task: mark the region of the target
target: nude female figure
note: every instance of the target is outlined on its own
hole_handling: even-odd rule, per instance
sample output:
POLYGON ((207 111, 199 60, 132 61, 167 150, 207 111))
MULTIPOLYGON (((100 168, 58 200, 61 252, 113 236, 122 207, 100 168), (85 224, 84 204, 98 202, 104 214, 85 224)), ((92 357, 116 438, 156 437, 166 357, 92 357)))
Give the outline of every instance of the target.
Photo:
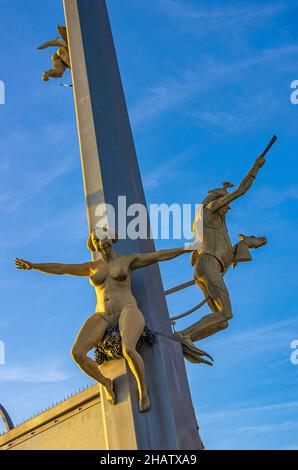
POLYGON ((143 314, 139 309, 131 290, 131 278, 133 270, 145 267, 157 262, 170 260, 188 252, 189 247, 142 254, 121 255, 114 252, 113 247, 115 241, 109 238, 99 239, 94 231, 88 239, 87 245, 90 250, 100 254, 100 259, 82 264, 75 264, 71 265, 58 263, 36 264, 20 259, 15 260, 16 268, 22 270, 35 270, 48 274, 80 276, 89 278, 90 283, 95 288, 97 300, 96 311, 84 324, 76 339, 71 352, 73 358, 82 371, 105 387, 107 398, 112 404, 116 404, 116 396, 112 380, 103 376, 94 360, 88 357, 88 352, 98 345, 103 338, 108 326, 118 324, 122 341, 123 354, 137 382, 139 394, 139 410, 144 412, 150 409, 150 402, 147 387, 143 359, 136 349, 137 343, 144 330, 145 322, 143 314))

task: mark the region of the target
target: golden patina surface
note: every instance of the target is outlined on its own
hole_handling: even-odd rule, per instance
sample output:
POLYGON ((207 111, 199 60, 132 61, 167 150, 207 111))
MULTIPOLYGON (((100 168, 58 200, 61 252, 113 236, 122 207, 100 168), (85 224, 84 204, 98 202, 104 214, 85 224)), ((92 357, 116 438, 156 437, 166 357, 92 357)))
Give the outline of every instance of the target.
POLYGON ((66 27, 58 25, 57 28, 59 33, 61 37, 57 39, 49 41, 43 44, 38 47, 39 50, 44 49, 50 47, 58 47, 56 53, 52 55, 51 59, 54 66, 50 70, 43 72, 42 77, 43 81, 47 81, 51 78, 61 78, 66 70, 67 68, 71 68, 69 51, 68 42, 67 31, 66 27))
POLYGON ((95 289, 97 301, 95 313, 85 322, 78 335, 72 349, 72 357, 81 369, 88 375, 105 387, 107 398, 112 404, 116 404, 117 400, 112 380, 105 377, 100 371, 95 361, 88 357, 88 353, 104 338, 107 328, 112 325, 118 325, 122 341, 123 354, 138 384, 139 396, 139 409, 143 412, 149 410, 150 406, 143 359, 136 348, 138 342, 144 330, 145 324, 144 316, 138 307, 136 300, 131 291, 131 279, 133 271, 153 264, 158 262, 170 260, 189 252, 189 248, 180 248, 150 253, 123 255, 118 254, 113 251, 113 245, 117 242, 108 234, 100 239, 94 230, 87 241, 87 245, 90 250, 100 254, 99 260, 80 264, 43 263, 39 264, 16 258, 15 263, 18 270, 36 270, 46 274, 81 276, 89 278, 90 283, 95 289))
MULTIPOLYGON (((227 189, 234 186, 230 183, 225 182, 222 188, 211 190, 203 202, 203 210, 199 210, 193 227, 195 234, 200 221, 203 228, 203 239, 199 250, 193 252, 191 262, 195 269, 195 282, 202 291, 212 312, 205 316, 199 321, 176 334, 176 338, 183 338, 193 342, 201 340, 227 328, 233 316, 229 293, 225 283, 223 275, 230 266, 235 267, 238 263, 252 260, 248 249, 262 247, 268 240, 264 237, 239 235, 240 242, 233 247, 226 224, 226 216, 232 202, 244 195, 251 187, 259 172, 265 163, 265 156, 276 140, 277 136, 274 136, 264 151, 256 160, 254 164, 242 181, 237 189, 229 193, 227 189)), ((182 314, 180 318, 186 315, 182 314)))

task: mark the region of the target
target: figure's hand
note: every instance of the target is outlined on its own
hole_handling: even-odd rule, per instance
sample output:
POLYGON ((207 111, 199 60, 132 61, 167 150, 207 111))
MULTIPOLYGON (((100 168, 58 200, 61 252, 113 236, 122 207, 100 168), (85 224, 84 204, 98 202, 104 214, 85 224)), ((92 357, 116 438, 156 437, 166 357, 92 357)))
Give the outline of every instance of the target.
POLYGON ((263 167, 266 162, 265 158, 263 154, 262 154, 257 158, 256 163, 257 164, 259 168, 263 167))
POLYGON ((39 50, 45 49, 45 45, 41 45, 36 48, 39 50))
POLYGON ((17 269, 22 270, 32 270, 33 268, 32 263, 29 263, 31 262, 16 258, 15 261, 15 265, 17 269))
POLYGON ((192 252, 197 251, 201 248, 202 244, 202 242, 200 241, 194 241, 194 242, 190 244, 185 246, 184 249, 187 252, 192 252))

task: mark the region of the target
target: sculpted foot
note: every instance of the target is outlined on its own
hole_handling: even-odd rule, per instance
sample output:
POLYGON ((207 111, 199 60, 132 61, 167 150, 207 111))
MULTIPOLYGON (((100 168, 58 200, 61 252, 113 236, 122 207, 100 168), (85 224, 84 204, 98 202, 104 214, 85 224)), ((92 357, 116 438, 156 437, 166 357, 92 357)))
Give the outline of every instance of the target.
POLYGON ((146 412, 150 410, 151 406, 150 400, 147 392, 145 392, 140 399, 139 404, 139 408, 140 412, 146 412))
POLYGON ((113 405, 116 405, 117 403, 116 392, 115 394, 114 388, 114 384, 113 380, 109 379, 108 379, 106 384, 104 384, 106 396, 108 401, 113 405))

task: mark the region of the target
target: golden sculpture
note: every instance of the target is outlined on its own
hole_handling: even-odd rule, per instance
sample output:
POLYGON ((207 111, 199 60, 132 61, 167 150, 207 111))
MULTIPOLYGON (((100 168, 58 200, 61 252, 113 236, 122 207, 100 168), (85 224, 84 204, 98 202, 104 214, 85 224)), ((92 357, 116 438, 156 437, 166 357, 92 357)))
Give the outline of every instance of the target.
MULTIPOLYGON (((267 243, 266 237, 250 237, 240 236, 240 242, 233 248, 226 225, 226 216, 232 202, 245 194, 251 187, 259 171, 265 163, 265 156, 276 140, 276 136, 274 136, 264 152, 258 157, 253 166, 242 181, 237 189, 229 193, 226 188, 233 187, 231 183, 224 182, 223 188, 211 190, 203 202, 203 212, 198 211, 198 218, 202 218, 203 232, 203 243, 198 251, 193 252, 191 260, 192 264, 195 268, 195 282, 202 291, 212 312, 205 316, 199 321, 184 330, 177 333, 177 338, 183 338, 194 342, 201 340, 227 328, 233 316, 229 293, 224 281, 223 274, 231 265, 236 266, 238 262, 250 260, 249 248, 257 248, 267 243)), ((194 231, 195 233, 198 220, 194 221, 194 231)))
POLYGON ((98 345, 104 336, 108 326, 118 324, 122 341, 123 354, 138 384, 139 398, 139 408, 141 412, 149 410, 150 404, 147 387, 143 359, 136 349, 136 345, 144 330, 145 324, 144 318, 131 291, 131 278, 133 270, 145 267, 158 262, 170 260, 188 252, 189 247, 142 254, 120 255, 113 251, 113 244, 117 241, 109 236, 98 238, 94 230, 88 240, 87 245, 90 250, 101 255, 99 260, 80 264, 69 265, 57 263, 37 264, 17 258, 15 262, 17 269, 24 270, 35 270, 48 274, 81 276, 89 278, 91 285, 95 288, 97 300, 96 311, 85 323, 78 335, 72 349, 72 356, 82 371, 105 387, 107 398, 112 404, 116 404, 116 396, 112 380, 107 378, 102 375, 95 361, 88 357, 88 352, 98 345))
POLYGON ((54 55, 51 58, 53 64, 53 68, 47 71, 43 72, 42 77, 43 81, 47 81, 51 78, 61 78, 66 70, 71 68, 70 61, 70 56, 69 52, 68 43, 67 31, 66 27, 57 25, 57 29, 61 37, 54 40, 49 41, 38 47, 39 50, 44 49, 48 47, 58 47, 58 49, 54 55))

